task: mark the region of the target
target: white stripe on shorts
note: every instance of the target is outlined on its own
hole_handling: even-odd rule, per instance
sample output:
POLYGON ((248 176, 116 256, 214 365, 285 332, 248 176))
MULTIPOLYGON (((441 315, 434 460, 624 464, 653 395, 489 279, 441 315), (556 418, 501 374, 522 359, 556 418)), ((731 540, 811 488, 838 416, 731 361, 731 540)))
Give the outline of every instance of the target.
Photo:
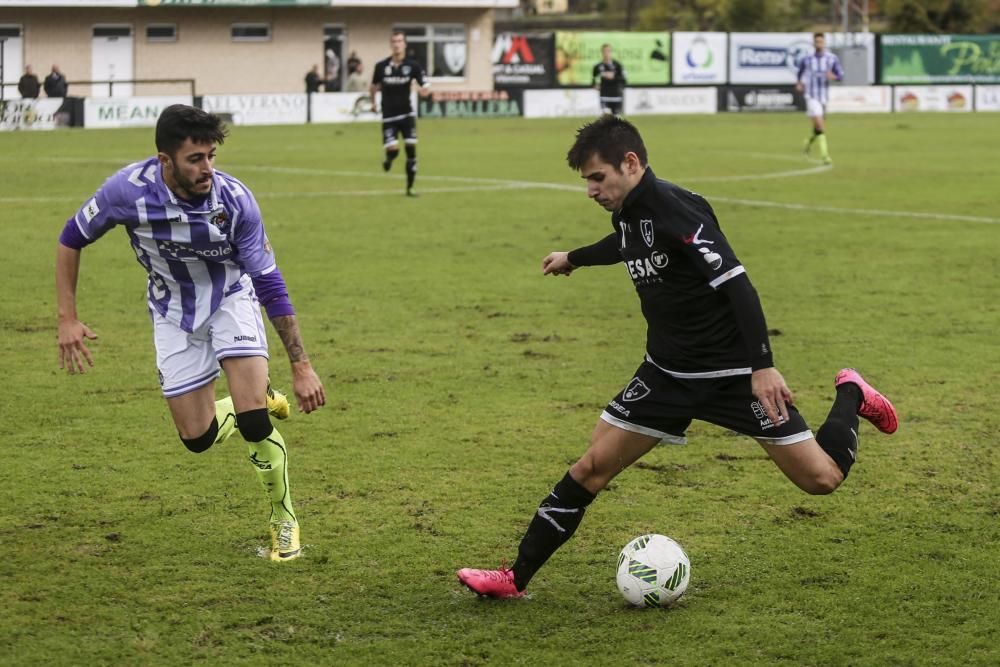
POLYGON ((659 438, 663 442, 668 444, 681 445, 687 444, 687 439, 683 436, 679 436, 660 431, 628 422, 616 417, 604 410, 600 417, 605 422, 622 429, 628 431, 659 438))

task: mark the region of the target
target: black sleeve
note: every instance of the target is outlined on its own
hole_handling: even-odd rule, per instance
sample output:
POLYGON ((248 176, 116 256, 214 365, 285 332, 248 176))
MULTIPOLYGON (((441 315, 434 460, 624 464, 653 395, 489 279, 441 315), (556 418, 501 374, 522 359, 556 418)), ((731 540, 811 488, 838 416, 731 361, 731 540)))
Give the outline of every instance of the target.
POLYGON ((597 83, 600 79, 600 64, 598 64, 593 67, 592 72, 592 85, 597 83))
POLYGON ((591 245, 572 250, 568 255, 569 262, 577 267, 615 264, 622 261, 617 235, 614 231, 605 238, 591 245))
POLYGON ((773 356, 770 348, 765 318, 757 292, 744 272, 722 284, 722 288, 732 303, 739 328, 746 342, 752 370, 757 370, 773 366, 773 356))

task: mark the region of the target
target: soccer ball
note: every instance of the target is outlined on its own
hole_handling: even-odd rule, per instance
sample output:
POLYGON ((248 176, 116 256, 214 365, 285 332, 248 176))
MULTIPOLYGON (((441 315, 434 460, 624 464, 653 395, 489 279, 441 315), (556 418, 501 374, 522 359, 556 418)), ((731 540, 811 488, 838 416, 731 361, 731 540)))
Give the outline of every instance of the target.
POLYGON ((669 606, 683 595, 688 586, 690 574, 690 560, 679 544, 670 538, 657 534, 648 534, 637 537, 625 546, 619 555, 616 580, 619 590, 628 602, 638 607, 662 607, 669 606))

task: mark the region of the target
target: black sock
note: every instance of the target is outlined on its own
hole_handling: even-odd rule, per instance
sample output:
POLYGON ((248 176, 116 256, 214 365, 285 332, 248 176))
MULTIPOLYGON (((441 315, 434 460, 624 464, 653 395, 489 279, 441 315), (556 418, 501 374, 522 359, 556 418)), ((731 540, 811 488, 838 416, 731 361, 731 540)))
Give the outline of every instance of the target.
POLYGON ((386 160, 385 160, 387 164, 391 165, 396 158, 399 154, 398 150, 396 151, 386 151, 385 156, 386 154, 386 160))
POLYGON ((555 551, 571 537, 582 520, 586 507, 594 500, 595 496, 573 479, 568 472, 549 495, 543 500, 520 543, 518 557, 513 566, 515 584, 518 590, 524 590, 530 580, 555 551))
POLYGON ((844 383, 837 387, 835 400, 827 419, 817 432, 816 439, 820 446, 834 461, 846 479, 850 469, 856 459, 858 440, 857 432, 859 422, 857 414, 861 401, 861 391, 854 383, 844 383))
POLYGON ((407 158, 406 164, 407 186, 407 190, 410 190, 413 186, 415 179, 417 169, 416 150, 416 146, 412 144, 407 144, 405 147, 407 158))
POLYGON ((407 159, 406 162, 407 190, 410 190, 413 186, 415 179, 417 167, 417 159, 407 159))

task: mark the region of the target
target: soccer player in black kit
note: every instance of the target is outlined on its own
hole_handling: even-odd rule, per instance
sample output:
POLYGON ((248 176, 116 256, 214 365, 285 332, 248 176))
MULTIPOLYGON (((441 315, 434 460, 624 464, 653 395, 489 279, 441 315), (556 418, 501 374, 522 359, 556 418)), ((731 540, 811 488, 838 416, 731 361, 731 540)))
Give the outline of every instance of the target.
POLYGON ((602 52, 602 60, 593 67, 592 78, 599 92, 600 104, 603 113, 618 115, 622 113, 626 79, 623 67, 620 63, 612 58, 612 46, 604 43, 601 48, 602 52))
POLYGON ((416 112, 412 107, 410 97, 413 81, 419 85, 418 94, 425 98, 430 92, 427 76, 419 62, 406 56, 406 39, 403 31, 393 31, 390 41, 392 56, 375 64, 370 91, 371 100, 375 100, 375 93, 381 90, 382 130, 385 159, 382 164, 384 170, 389 171, 399 152, 398 134, 403 136, 406 155, 407 196, 418 196, 413 188, 417 169, 416 148, 417 141, 416 124, 416 112))
POLYGON ((462 569, 457 574, 461 582, 480 595, 498 598, 520 597, 533 575, 578 528, 586 508, 614 477, 661 442, 684 443, 686 428, 696 418, 755 438, 778 467, 797 487, 810 494, 831 494, 844 480, 856 457, 859 415, 884 433, 894 433, 898 423, 894 406, 852 369, 842 369, 835 378, 836 397, 829 414, 815 436, 792 403, 792 393, 774 364, 762 307, 754 287, 722 231, 708 201, 680 186, 658 179, 647 165, 647 152, 636 128, 620 117, 606 116, 581 128, 568 155, 568 164, 586 180, 588 196, 611 213, 612 233, 597 243, 568 252, 552 252, 542 260, 543 274, 569 275, 579 267, 623 263, 633 282, 648 326, 645 358, 628 384, 609 402, 595 428, 589 448, 540 504, 522 539, 513 567, 494 570, 462 569))

